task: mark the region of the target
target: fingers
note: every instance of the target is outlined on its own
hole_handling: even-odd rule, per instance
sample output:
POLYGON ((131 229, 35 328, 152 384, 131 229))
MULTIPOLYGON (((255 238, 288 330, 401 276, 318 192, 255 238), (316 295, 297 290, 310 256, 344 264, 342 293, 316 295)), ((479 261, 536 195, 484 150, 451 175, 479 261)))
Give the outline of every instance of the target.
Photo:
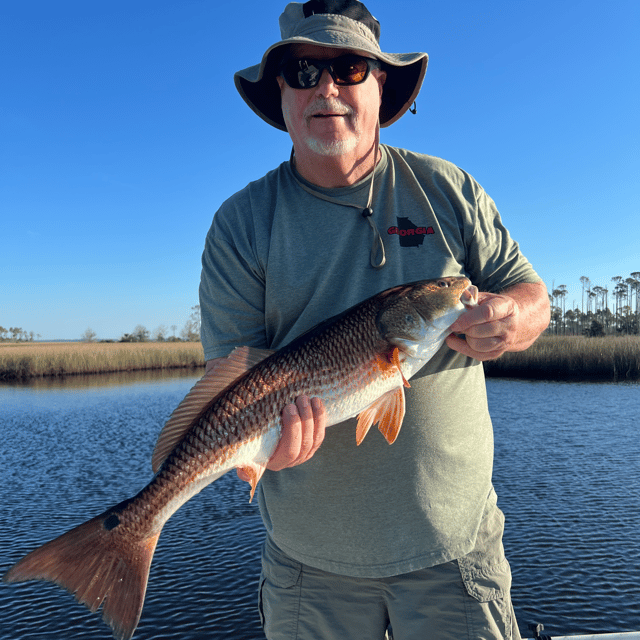
POLYGON ((462 314, 451 327, 452 334, 445 340, 449 347, 463 354, 481 361, 495 359, 511 348, 516 339, 519 325, 519 311, 517 303, 509 296, 480 292, 479 297, 479 305, 462 314), (463 338, 453 334, 465 334, 463 338))
POLYGON ((446 343, 450 348, 476 360, 483 361, 491 360, 500 356, 506 349, 506 344, 499 338, 477 339, 468 336, 464 339, 452 334, 446 338, 446 343))
POLYGON ((517 311, 517 305, 513 299, 503 295, 493 294, 481 291, 478 295, 478 305, 468 310, 461 315, 451 327, 452 333, 463 333, 467 334, 470 328, 476 328, 485 325, 486 330, 490 332, 491 328, 486 328, 487 325, 492 325, 508 319, 517 311))
POLYGON ((271 470, 279 470, 304 463, 313 456, 323 441, 326 425, 326 412, 320 399, 316 398, 310 399, 306 396, 300 396, 295 403, 285 406, 282 417, 282 433, 278 445, 267 466, 271 470))

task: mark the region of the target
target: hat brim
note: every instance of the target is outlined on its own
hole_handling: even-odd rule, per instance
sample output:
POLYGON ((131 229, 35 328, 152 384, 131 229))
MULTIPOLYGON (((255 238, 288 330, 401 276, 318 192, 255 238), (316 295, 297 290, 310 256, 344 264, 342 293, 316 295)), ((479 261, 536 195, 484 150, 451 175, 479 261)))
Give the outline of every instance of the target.
POLYGON ((277 79, 284 48, 292 44, 309 44, 330 48, 356 50, 368 53, 384 63, 387 76, 384 86, 380 111, 380 126, 385 127, 394 123, 404 114, 413 103, 419 92, 427 69, 428 55, 424 53, 391 54, 374 50, 369 42, 363 39, 360 47, 354 46, 354 39, 350 38, 349 45, 334 38, 325 42, 303 37, 294 37, 275 44, 266 51, 260 64, 252 66, 237 72, 234 76, 235 85, 241 96, 252 110, 269 124, 281 130, 286 131, 281 105, 281 94, 277 79))

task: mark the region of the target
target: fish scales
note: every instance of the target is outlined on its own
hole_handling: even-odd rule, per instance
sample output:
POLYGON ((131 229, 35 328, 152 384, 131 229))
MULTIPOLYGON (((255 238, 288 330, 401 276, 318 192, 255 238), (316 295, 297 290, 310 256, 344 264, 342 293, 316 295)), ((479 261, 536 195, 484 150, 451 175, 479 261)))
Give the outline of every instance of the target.
POLYGON ((447 335, 448 328, 466 307, 475 304, 477 291, 465 277, 453 277, 404 285, 382 292, 321 325, 271 355, 242 348, 235 350, 212 376, 204 376, 193 388, 165 425, 153 455, 154 478, 136 496, 124 501, 60 537, 35 550, 14 565, 2 578, 9 582, 37 579, 52 580, 75 594, 77 599, 95 612, 103 604, 103 618, 118 640, 129 640, 135 631, 143 606, 150 563, 164 522, 187 500, 230 469, 240 467, 249 475, 252 494, 280 437, 282 409, 302 394, 323 399, 329 426, 358 415, 356 441, 359 445, 370 427, 375 423, 390 444, 397 437, 404 413, 403 385, 434 353, 447 335))

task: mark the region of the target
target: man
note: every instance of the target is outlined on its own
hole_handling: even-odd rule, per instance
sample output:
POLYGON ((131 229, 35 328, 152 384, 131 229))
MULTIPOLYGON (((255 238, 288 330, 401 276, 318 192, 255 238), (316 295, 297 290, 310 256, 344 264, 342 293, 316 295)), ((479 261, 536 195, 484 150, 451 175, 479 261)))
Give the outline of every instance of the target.
POLYGON ((510 570, 501 545, 503 521, 491 483, 493 445, 481 361, 529 347, 550 319, 546 288, 504 228, 492 200, 470 176, 446 161, 379 144, 379 129, 400 119, 416 98, 426 71, 427 54, 386 54, 379 47, 379 25, 363 4, 354 0, 315 0, 289 4, 280 18, 282 40, 268 49, 260 64, 236 73, 236 85, 245 102, 268 123, 289 133, 294 146, 291 159, 227 200, 216 214, 204 249, 201 287, 202 335, 208 373, 215 376, 216 364, 238 344, 277 349, 321 321, 382 290, 406 282, 446 275, 467 275, 480 289, 480 305, 459 318, 441 351, 411 380, 402 432, 392 447, 372 433, 356 448, 353 421, 325 430, 325 411, 320 400, 303 397, 284 409, 282 438, 258 487, 259 504, 267 532, 260 585, 260 609, 267 639, 382 639, 390 625, 395 640, 436 639, 520 638, 510 600, 510 570))

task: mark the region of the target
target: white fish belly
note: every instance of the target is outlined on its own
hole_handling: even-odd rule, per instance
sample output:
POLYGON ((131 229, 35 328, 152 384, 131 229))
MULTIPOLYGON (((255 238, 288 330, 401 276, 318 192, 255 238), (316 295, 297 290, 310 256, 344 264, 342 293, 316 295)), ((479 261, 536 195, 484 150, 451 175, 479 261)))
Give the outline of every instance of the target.
POLYGON ((223 462, 213 464, 192 478, 191 482, 166 505, 161 516, 162 523, 166 522, 177 509, 210 484, 226 473, 238 467, 247 466, 253 463, 265 465, 275 450, 280 437, 280 424, 269 426, 266 431, 252 439, 237 445, 236 451, 223 462))
POLYGON ((403 387, 403 379, 401 373, 396 368, 396 372, 390 375, 373 377, 369 380, 363 381, 360 385, 354 383, 352 390, 325 390, 318 394, 323 401, 327 412, 327 422, 328 426, 334 425, 355 417, 389 391, 403 387))

